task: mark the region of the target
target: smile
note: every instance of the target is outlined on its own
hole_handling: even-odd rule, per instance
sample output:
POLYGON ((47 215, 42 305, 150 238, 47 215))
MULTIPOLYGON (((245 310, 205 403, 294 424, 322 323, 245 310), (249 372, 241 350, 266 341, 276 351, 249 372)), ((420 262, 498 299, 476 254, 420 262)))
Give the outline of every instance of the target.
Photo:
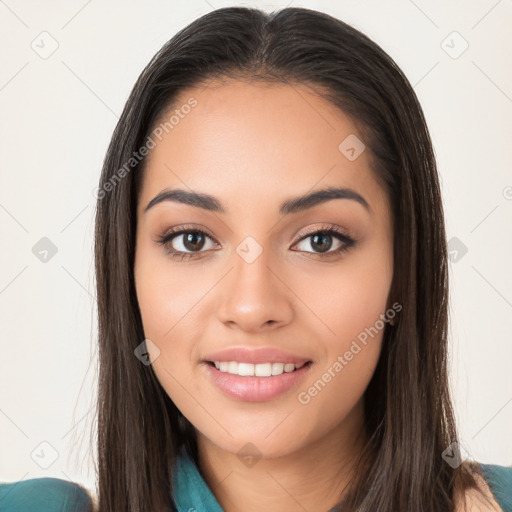
POLYGON ((296 364, 288 363, 272 362, 255 364, 232 361, 213 361, 213 363, 219 371, 241 376, 246 376, 267 377, 280 375, 284 373, 289 373, 301 368, 305 363, 296 364))
POLYGON ((202 365, 206 370, 211 383, 224 394, 233 399, 251 402, 259 402, 271 400, 277 398, 298 385, 313 365, 312 361, 297 364, 271 363, 261 363, 255 364, 232 361, 226 362, 218 362, 219 368, 217 368, 215 362, 210 361, 202 365), (256 372, 264 373, 265 375, 256 375, 256 372), (272 371, 277 372, 272 375, 272 371))

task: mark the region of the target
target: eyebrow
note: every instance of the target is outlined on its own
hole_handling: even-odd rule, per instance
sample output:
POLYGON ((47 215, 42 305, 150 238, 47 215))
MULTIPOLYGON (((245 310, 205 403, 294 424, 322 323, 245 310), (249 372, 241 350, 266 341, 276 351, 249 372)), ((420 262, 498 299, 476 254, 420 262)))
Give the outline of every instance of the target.
MULTIPOLYGON (((279 209, 280 215, 287 215, 296 213, 311 208, 325 202, 335 199, 343 199, 354 200, 363 206, 371 214, 371 209, 366 199, 352 189, 339 187, 328 187, 328 188, 317 190, 302 196, 295 197, 282 203, 279 209)), ((156 205, 165 201, 176 202, 189 205, 209 211, 226 214, 227 212, 218 199, 210 195, 182 189, 164 189, 149 202, 144 211, 145 213, 156 205)))

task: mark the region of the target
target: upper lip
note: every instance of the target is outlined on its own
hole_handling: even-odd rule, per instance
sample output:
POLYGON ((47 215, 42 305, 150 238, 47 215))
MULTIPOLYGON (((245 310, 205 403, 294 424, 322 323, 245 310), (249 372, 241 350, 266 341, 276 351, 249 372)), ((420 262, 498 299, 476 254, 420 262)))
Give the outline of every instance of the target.
POLYGON ((228 361, 235 361, 241 363, 250 363, 254 364, 267 363, 299 364, 308 362, 310 359, 295 355, 273 347, 250 348, 244 347, 232 347, 211 354, 205 357, 205 361, 215 362, 228 361))

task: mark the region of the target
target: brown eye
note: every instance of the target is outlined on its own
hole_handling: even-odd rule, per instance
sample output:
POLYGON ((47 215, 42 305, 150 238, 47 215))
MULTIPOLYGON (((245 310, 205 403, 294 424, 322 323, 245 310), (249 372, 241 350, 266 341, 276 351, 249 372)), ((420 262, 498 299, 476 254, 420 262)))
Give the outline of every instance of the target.
POLYGON ((180 235, 184 237, 182 243, 185 248, 190 251, 194 251, 201 250, 205 243, 205 237, 203 233, 197 232, 191 232, 180 235))
POLYGON ((204 248, 207 239, 211 239, 206 233, 199 231, 181 231, 181 232, 172 234, 165 243, 168 247, 170 245, 175 250, 181 252, 197 252, 204 248))
POLYGON ((317 234, 310 236, 311 240, 310 244, 316 251, 321 252, 327 252, 332 245, 332 235, 326 234, 317 234))
POLYGON ((195 229, 189 229, 185 227, 167 234, 159 239, 157 243, 163 246, 171 256, 183 259, 187 259, 201 252, 206 252, 201 249, 211 249, 213 245, 213 239, 208 234, 201 230, 195 229), (209 247, 207 241, 211 241, 209 247))
POLYGON ((299 246, 301 243, 303 247, 298 249, 305 252, 310 252, 314 254, 330 256, 335 255, 347 250, 355 244, 355 240, 345 234, 340 232, 332 226, 330 228, 313 231, 301 239, 296 245, 299 246), (334 250, 330 250, 333 246, 333 240, 337 240, 337 246, 334 250), (306 250, 309 248, 313 249, 310 251, 306 250))

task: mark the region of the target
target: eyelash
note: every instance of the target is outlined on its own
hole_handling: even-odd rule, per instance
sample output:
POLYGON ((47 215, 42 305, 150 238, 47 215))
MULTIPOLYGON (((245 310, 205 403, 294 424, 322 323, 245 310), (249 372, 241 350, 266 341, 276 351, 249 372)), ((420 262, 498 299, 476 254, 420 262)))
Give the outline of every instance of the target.
MULTIPOLYGON (((313 254, 325 258, 331 258, 347 251, 356 244, 356 240, 349 236, 337 227, 331 226, 323 226, 320 228, 315 228, 306 230, 298 241, 293 245, 295 245, 312 236, 317 234, 322 235, 331 235, 339 240, 343 243, 338 249, 324 253, 305 251, 309 254, 313 254)), ((188 260, 195 257, 206 251, 190 252, 185 252, 172 249, 169 242, 180 235, 192 233, 204 235, 213 240, 213 236, 207 232, 192 226, 181 226, 183 227, 174 228, 167 232, 156 240, 156 243, 164 247, 167 253, 173 258, 182 260, 188 260)))

